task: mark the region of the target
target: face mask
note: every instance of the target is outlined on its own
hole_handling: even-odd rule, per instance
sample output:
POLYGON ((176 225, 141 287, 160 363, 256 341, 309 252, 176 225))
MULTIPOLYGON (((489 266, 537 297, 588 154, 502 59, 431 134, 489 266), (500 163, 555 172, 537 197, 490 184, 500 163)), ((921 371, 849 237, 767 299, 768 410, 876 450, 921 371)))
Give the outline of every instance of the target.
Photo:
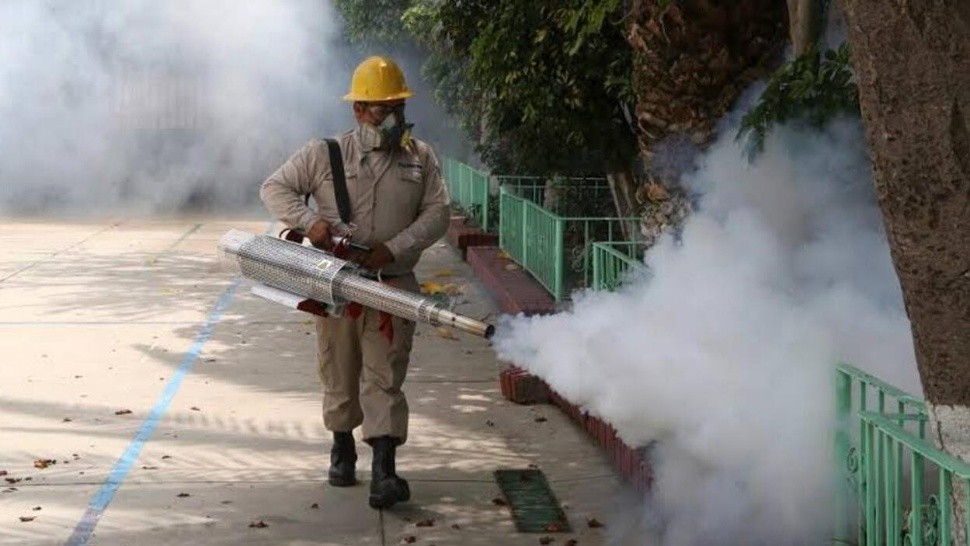
POLYGON ((391 150, 404 148, 410 141, 410 135, 413 124, 406 123, 403 116, 391 112, 379 126, 362 122, 360 134, 362 144, 365 150, 391 150))

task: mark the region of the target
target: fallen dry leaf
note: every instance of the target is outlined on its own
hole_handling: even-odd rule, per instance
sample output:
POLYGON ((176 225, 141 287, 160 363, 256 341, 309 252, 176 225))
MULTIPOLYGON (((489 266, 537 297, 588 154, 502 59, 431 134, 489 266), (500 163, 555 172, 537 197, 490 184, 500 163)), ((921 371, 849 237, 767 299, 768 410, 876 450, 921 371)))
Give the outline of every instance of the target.
POLYGON ((8 471, 4 470, 0 470, 0 476, 4 476, 8 475, 8 471))
POLYGON ((160 458, 163 460, 167 459, 171 459, 172 457, 169 455, 164 455, 160 458))
POLYGON ((429 295, 433 295, 438 294, 443 292, 444 285, 440 283, 432 281, 427 281, 419 284, 422 292, 429 295))
POLYGON ((62 419, 62 422, 71 422, 74 420, 70 419, 72 418, 66 417, 62 419))
POLYGON ((452 524, 451 527, 452 529, 459 530, 461 529, 461 526, 459 524, 455 523, 456 524, 452 524))
POLYGON ((31 516, 31 517, 22 516, 18 519, 22 522, 30 522, 35 520, 35 517, 31 516))
POLYGON ((191 495, 187 493, 182 492, 182 493, 177 494, 177 497, 181 498, 190 497, 191 495))
POLYGON ((521 268, 520 266, 514 263, 510 263, 505 266, 505 270, 511 271, 516 270, 520 270, 521 268))
POLYGON ((605 526, 604 524, 595 518, 588 518, 587 523, 588 527, 593 528, 600 528, 605 526))
POLYGON ((44 469, 48 467, 53 464, 56 464, 56 461, 51 459, 39 459, 34 461, 33 466, 39 469, 44 469))
POLYGON ((319 505, 318 503, 314 503, 309 507, 312 509, 319 509, 319 505))
POLYGON ((495 505, 500 506, 507 506, 508 504, 506 500, 500 497, 496 497, 492 499, 492 503, 495 505))
POLYGON ((194 406, 190 407, 190 410, 195 411, 201 411, 200 408, 196 407, 197 406, 194 406))
POLYGON ((115 415, 121 415, 130 414, 133 412, 129 409, 123 409, 115 412, 115 415))
POLYGON ((251 522, 249 525, 250 528, 264 528, 268 527, 268 523, 267 525, 263 520, 259 520, 257 521, 251 522))
POLYGON ((430 518, 429 519, 425 519, 417 522, 416 525, 418 527, 433 527, 435 524, 435 520, 430 518))
POLYGON ((156 466, 143 466, 142 469, 145 470, 155 470, 159 468, 156 466))
POLYGON ((411 544, 415 543, 417 539, 414 535, 408 535, 402 538, 402 542, 406 544, 411 544))
POLYGON ((548 421, 549 420, 545 417, 536 417, 534 420, 535 422, 540 423, 548 421))
POLYGON ((10 487, 8 488, 3 490, 2 492, 5 493, 9 493, 18 491, 19 490, 15 487, 10 487))
POLYGON ((32 508, 33 511, 38 511, 42 510, 42 508, 41 506, 37 506, 32 508))
POLYGON ((452 330, 446 327, 439 327, 434 330, 438 336, 444 339, 453 340, 458 340, 457 335, 456 337, 452 330))

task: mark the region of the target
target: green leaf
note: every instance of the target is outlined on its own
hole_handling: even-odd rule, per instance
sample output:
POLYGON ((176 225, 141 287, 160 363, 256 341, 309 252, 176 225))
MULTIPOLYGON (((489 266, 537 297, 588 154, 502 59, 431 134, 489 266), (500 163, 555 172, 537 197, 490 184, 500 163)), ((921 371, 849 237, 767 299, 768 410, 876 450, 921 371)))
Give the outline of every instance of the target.
POLYGON ((798 119, 803 119, 814 125, 821 125, 838 115, 859 115, 859 104, 858 91, 851 68, 851 55, 847 44, 843 44, 836 50, 828 50, 820 55, 813 48, 776 70, 756 104, 743 117, 735 139, 746 141, 746 153, 750 161, 763 151, 766 139, 773 126, 798 119))

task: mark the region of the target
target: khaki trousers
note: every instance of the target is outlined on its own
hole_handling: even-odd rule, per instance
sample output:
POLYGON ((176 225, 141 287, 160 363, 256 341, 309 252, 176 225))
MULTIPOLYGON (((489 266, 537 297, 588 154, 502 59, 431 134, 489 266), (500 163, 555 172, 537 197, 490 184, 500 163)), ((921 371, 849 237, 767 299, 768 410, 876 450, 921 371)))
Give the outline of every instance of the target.
MULTIPOLYGON (((414 322, 392 316, 394 335, 390 343, 380 331, 380 312, 370 308, 365 308, 355 320, 345 317, 317 317, 318 353, 319 373, 324 389, 323 416, 325 427, 332 431, 351 431, 362 424, 363 439, 368 439, 387 435, 398 438, 402 444, 406 441, 408 432, 408 403, 401 389, 407 372, 415 327, 414 322)), ((390 283, 400 288, 417 292, 419 288, 413 274, 396 278, 390 283)))

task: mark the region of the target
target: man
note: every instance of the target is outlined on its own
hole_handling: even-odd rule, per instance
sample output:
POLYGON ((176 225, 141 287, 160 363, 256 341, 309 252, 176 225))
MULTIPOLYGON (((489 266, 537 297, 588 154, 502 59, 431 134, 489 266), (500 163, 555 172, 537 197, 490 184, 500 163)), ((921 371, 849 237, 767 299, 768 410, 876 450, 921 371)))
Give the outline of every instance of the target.
MULTIPOLYGON (((341 222, 326 141, 311 140, 263 183, 260 195, 268 210, 291 228, 302 230, 314 246, 331 250, 333 236, 350 234, 352 241, 372 248, 368 253, 354 257, 363 267, 378 272, 382 282, 416 292, 420 289, 412 271, 422 252, 445 234, 449 215, 449 199, 435 154, 429 145, 410 137, 410 126, 404 118, 405 100, 413 96, 398 65, 385 57, 370 57, 356 68, 346 100, 351 101, 358 126, 337 138, 343 162, 347 192, 352 212, 349 222, 341 222), (318 210, 306 206, 306 196, 312 195, 318 210)), ((317 317, 319 371, 324 390, 323 418, 326 428, 334 433, 328 482, 339 487, 356 485, 355 466, 357 457, 352 431, 362 424, 362 437, 374 449, 369 504, 382 509, 410 498, 407 482, 396 475, 395 466, 396 448, 407 440, 408 406, 402 387, 408 365, 415 323, 365 308, 357 317, 317 317)))

